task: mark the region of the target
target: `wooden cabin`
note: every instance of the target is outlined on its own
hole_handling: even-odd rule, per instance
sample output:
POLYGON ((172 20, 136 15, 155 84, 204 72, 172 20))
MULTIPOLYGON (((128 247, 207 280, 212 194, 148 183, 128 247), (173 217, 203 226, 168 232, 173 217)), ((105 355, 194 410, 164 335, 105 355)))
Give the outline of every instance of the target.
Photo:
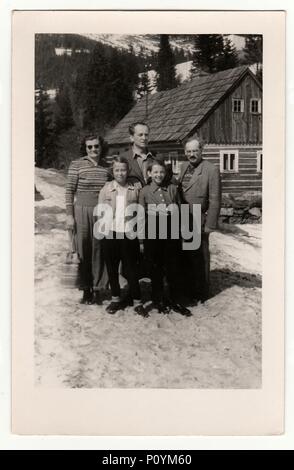
POLYGON ((146 96, 132 108, 128 114, 107 134, 106 139, 110 147, 110 154, 118 153, 129 146, 129 138, 128 127, 131 123, 138 121, 145 121, 150 127, 149 148, 176 165, 185 159, 184 152, 184 144, 187 139, 195 134, 199 134, 205 143, 203 157, 220 167, 222 179, 223 193, 260 192, 262 187, 262 86, 247 66, 242 66, 197 78, 183 84, 174 89, 146 96))

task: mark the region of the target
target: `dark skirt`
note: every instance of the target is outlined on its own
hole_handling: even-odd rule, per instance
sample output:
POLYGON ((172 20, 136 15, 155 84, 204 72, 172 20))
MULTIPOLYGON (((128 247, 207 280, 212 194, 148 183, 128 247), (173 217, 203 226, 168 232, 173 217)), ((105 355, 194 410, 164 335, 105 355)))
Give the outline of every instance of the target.
POLYGON ((101 240, 96 239, 93 234, 93 228, 97 218, 93 216, 94 206, 79 205, 75 205, 74 210, 76 225, 77 250, 81 261, 80 266, 80 289, 84 289, 93 288, 93 290, 97 290, 106 288, 108 283, 108 278, 102 250, 102 245, 101 240))

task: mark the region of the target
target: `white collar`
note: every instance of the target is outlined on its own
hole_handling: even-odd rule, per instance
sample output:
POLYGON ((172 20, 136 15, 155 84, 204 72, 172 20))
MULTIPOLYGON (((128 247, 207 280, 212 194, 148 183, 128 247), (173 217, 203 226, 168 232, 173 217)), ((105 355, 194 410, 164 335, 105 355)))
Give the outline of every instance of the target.
POLYGON ((128 184, 128 183, 124 186, 119 185, 116 180, 111 181, 112 185, 111 191, 118 191, 120 189, 127 189, 125 190, 132 189, 136 189, 130 184, 128 184))

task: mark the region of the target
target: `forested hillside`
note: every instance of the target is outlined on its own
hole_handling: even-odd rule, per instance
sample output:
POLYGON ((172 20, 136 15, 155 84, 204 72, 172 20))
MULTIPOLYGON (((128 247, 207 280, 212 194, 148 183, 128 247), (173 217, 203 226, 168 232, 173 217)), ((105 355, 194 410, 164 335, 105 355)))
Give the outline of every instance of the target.
MULTIPOLYGON (((136 96, 141 96, 146 92, 144 82, 140 83, 139 73, 156 67, 157 61, 157 55, 156 51, 142 45, 135 52, 131 43, 126 47, 115 47, 84 36, 73 34, 38 34, 35 38, 35 80, 36 98, 35 121, 36 126, 35 139, 36 166, 66 168, 71 160, 79 156, 79 144, 81 136, 86 132, 94 130, 104 136, 108 129, 114 126, 131 108, 135 102, 136 96)), ((183 47, 173 47, 175 64, 192 57, 188 47, 186 52, 183 47)))
MULTIPOLYGON (((53 89, 57 87, 61 78, 66 81, 70 81, 75 80, 77 69, 86 68, 89 60, 90 54, 97 44, 97 40, 75 34, 37 34, 35 38, 35 65, 36 87, 41 85, 46 89, 53 89), (58 56, 55 50, 59 48, 69 49, 72 51, 70 55, 65 54, 58 56)), ((141 45, 139 49, 135 49, 131 42, 128 45, 120 43, 118 48, 103 42, 98 41, 101 48, 109 58, 114 51, 118 51, 124 59, 128 58, 134 61, 139 72, 144 72, 145 64, 150 68, 156 68, 157 51, 155 47, 141 45)), ((173 49, 174 59, 176 64, 192 59, 191 42, 184 41, 184 39, 174 35, 173 49)), ((152 36, 152 45, 156 40, 159 45, 159 34, 158 37, 152 36)))

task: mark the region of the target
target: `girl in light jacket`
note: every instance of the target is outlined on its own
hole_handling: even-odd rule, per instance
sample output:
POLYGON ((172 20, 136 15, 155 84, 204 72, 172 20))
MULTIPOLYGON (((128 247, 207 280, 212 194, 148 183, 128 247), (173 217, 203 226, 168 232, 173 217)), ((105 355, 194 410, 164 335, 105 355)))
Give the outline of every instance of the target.
POLYGON ((130 236, 131 227, 128 218, 125 214, 125 209, 131 204, 137 204, 139 197, 139 188, 133 185, 128 183, 129 164, 126 158, 117 156, 113 158, 113 181, 106 183, 100 192, 98 202, 98 222, 95 228, 100 235, 103 227, 104 233, 102 240, 102 246, 111 288, 112 300, 106 309, 108 313, 113 314, 117 311, 124 308, 129 305, 134 305, 134 309, 137 314, 147 317, 148 315, 142 303, 139 281, 138 270, 140 250, 139 241, 137 237, 130 236), (123 270, 128 282, 128 294, 125 298, 121 298, 121 291, 119 281, 119 265, 122 261, 123 270), (106 212, 104 210, 102 205, 106 205, 106 212), (102 219, 101 212, 104 212, 102 219))

